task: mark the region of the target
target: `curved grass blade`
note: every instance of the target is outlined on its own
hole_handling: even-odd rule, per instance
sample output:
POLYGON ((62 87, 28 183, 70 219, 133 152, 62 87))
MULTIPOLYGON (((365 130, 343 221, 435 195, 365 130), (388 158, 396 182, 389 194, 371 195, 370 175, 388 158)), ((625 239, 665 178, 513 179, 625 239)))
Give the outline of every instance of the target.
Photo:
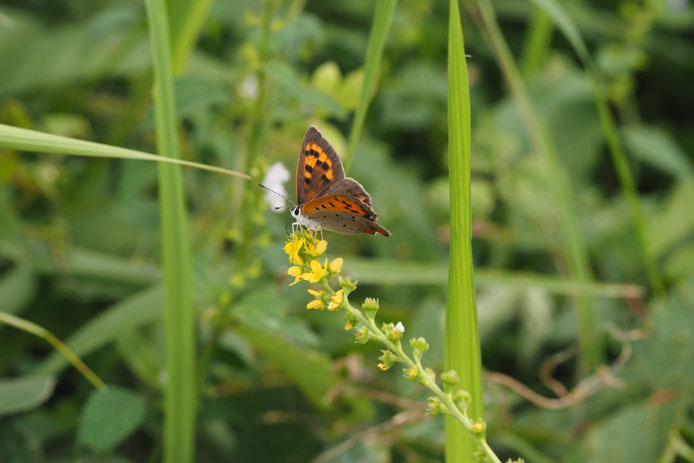
POLYGON ((0 124, 0 148, 4 148, 34 152, 95 157, 140 160, 176 164, 210 171, 243 178, 250 179, 248 175, 223 168, 152 154, 134 150, 44 133, 0 124))
POLYGON ((182 0, 173 0, 168 2, 168 9, 170 21, 171 45, 173 70, 178 76, 183 70, 187 60, 194 46, 200 30, 208 16, 211 8, 213 4, 213 0, 198 0, 194 1, 182 0))
MULTIPOLYGON (((461 388, 469 392, 472 398, 468 408, 468 415, 473 421, 483 417, 482 392, 481 356, 475 293, 471 244, 470 177, 470 137, 471 125, 469 92, 463 33, 457 0, 450 0, 448 55, 448 121, 450 196, 451 209, 450 226, 450 250, 445 335, 445 370, 454 369, 459 373, 461 388)), ((476 444, 463 427, 454 417, 446 416, 446 429, 445 460, 449 462, 475 461, 476 444)))
MULTIPOLYGON (((540 119, 531 102, 524 82, 497 22, 495 13, 490 0, 477 0, 485 31, 513 97, 526 124, 529 138, 549 171, 546 177, 548 187, 558 202, 558 219, 563 245, 571 275, 579 285, 584 285, 592 280, 587 247, 578 228, 571 185, 569 176, 561 162, 555 148, 551 134, 545 122, 540 119)), ((592 300, 585 294, 578 294, 576 298, 579 341, 581 348, 581 369, 584 374, 593 373, 603 361, 603 348, 598 325, 598 315, 592 300)))
MULTIPOLYGON (((167 381, 165 386, 164 403, 164 462, 188 462, 194 460, 194 446, 197 393, 195 382, 195 314, 193 309, 191 260, 187 218, 184 202, 184 192, 181 171, 177 166, 161 163, 158 167, 162 252, 162 264, 165 295, 164 322, 167 381)), ((179 156, 168 18, 164 0, 147 0, 146 3, 154 72, 154 108, 156 129, 157 151, 171 157, 179 156)))
POLYGON ((371 96, 375 88, 384 48, 396 6, 398 0, 378 0, 375 7, 374 18, 368 41, 367 48, 364 79, 359 104, 356 111, 349 137, 347 152, 343 160, 345 170, 348 174, 353 159, 354 153, 362 131, 371 96))
POLYGON ((0 311, 0 323, 4 323, 41 338, 47 342, 76 368, 95 388, 100 389, 106 388, 105 384, 72 350, 63 343, 54 335, 44 328, 32 322, 15 316, 5 312, 0 311))
POLYGON ((591 56, 579 30, 560 4, 553 0, 529 0, 535 5, 540 8, 550 17, 572 46, 587 70, 593 84, 594 96, 600 119, 601 125, 615 169, 628 204, 641 250, 647 277, 656 295, 662 295, 664 288, 664 283, 652 251, 652 241, 649 235, 644 213, 641 207, 635 184, 617 127, 616 123, 608 104, 601 75, 591 56))

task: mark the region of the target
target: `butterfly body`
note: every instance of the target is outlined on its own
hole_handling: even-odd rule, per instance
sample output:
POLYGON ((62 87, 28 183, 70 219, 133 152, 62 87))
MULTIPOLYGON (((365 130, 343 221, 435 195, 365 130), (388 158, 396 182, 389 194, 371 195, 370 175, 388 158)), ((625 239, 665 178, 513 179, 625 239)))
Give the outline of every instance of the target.
POLYGON ((372 209, 370 196, 356 180, 345 176, 342 162, 330 144, 315 126, 311 126, 305 134, 298 159, 296 178, 296 194, 298 205, 290 211, 296 221, 294 226, 305 227, 312 231, 324 229, 344 234, 366 233, 371 234, 379 233, 390 237, 390 232, 375 222, 377 215, 372 209))

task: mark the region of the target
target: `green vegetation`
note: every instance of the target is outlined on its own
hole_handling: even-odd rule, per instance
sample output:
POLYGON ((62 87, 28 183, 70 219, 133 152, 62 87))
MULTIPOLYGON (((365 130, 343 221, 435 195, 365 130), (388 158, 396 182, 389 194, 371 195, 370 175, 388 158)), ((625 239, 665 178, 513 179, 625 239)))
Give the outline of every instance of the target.
POLYGON ((0 6, 0 242, 0 461, 190 462, 223 461, 290 463, 471 461, 473 454, 532 462, 585 462, 676 463, 694 460, 694 139, 692 129, 694 4, 687 1, 615 2, 536 0, 325 2, 297 0, 30 2, 10 0, 0 6), (305 242, 299 262, 286 236, 287 211, 272 212, 258 186, 273 163, 282 161, 293 175, 301 137, 312 123, 332 142, 350 172, 370 192, 380 222, 394 233, 392 237, 325 233, 326 244, 305 242))

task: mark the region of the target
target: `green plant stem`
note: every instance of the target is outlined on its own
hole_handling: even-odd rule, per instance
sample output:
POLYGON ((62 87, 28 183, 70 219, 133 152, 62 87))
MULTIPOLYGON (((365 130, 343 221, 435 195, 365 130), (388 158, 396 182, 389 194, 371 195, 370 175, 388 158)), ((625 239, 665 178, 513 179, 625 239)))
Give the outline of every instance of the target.
MULTIPOLYGON (((252 107, 249 120, 248 140, 245 161, 245 172, 256 172, 258 168, 258 158, 264 138, 265 128, 269 122, 266 109, 267 89, 267 83, 265 66, 268 60, 272 17, 275 6, 275 0, 265 0, 265 8, 262 21, 262 36, 260 46, 260 64, 257 71, 257 84, 258 90, 257 97, 252 107)), ((256 233, 258 204, 262 197, 262 191, 254 182, 246 185, 243 194, 240 217, 242 221, 240 225, 241 231, 241 240, 237 256, 237 272, 243 272, 250 259, 251 250, 256 233)))
POLYGON ((98 390, 102 390, 107 388, 106 384, 66 345, 59 340, 56 336, 44 328, 34 323, 5 312, 0 311, 0 321, 6 324, 41 338, 48 342, 54 349, 62 355, 98 390))
POLYGON ((397 0, 376 0, 373 21, 368 40, 366 55, 364 78, 358 107, 355 113, 348 141, 348 149, 343 161, 345 172, 349 173, 358 141, 361 135, 371 97, 376 85, 386 40, 397 4, 397 0))
MULTIPOLYGON (((195 313, 193 308, 191 262, 187 217, 184 202, 184 191, 181 172, 178 167, 161 163, 158 168, 163 271, 165 294, 164 322, 167 381, 165 386, 164 415, 164 462, 193 462, 197 395, 195 379, 195 313)), ((167 10, 163 0, 146 0, 154 73, 154 105, 157 146, 158 151, 172 157, 178 157, 178 140, 167 10)))
MULTIPOLYGON (((522 78, 498 25, 490 0, 477 0, 484 28, 515 101, 527 126, 528 133, 533 144, 549 171, 546 177, 549 187, 557 201, 559 225, 570 271, 579 285, 585 285, 592 279, 587 248, 581 236, 575 211, 570 179, 561 162, 557 153, 549 130, 533 108, 522 78)), ((584 375, 595 371, 603 361, 603 348, 598 325, 598 316, 591 299, 584 294, 578 294, 575 298, 577 306, 577 316, 579 328, 579 342, 581 346, 581 371, 584 375)))
MULTIPOLYGON (((473 427, 475 423, 454 403, 450 395, 443 391, 435 381, 430 379, 419 359, 410 357, 405 352, 400 341, 394 342, 387 338, 385 334, 378 328, 374 319, 368 317, 360 310, 354 307, 350 303, 346 292, 340 307, 369 330, 369 339, 377 341, 396 354, 397 360, 418 372, 418 377, 423 379, 420 383, 431 391, 435 396, 439 398, 448 411, 464 428, 479 448, 495 463, 502 463, 488 444, 483 433, 476 432, 473 427)), ((335 291, 330 285, 326 278, 320 281, 322 286, 330 296, 335 295, 335 291)))

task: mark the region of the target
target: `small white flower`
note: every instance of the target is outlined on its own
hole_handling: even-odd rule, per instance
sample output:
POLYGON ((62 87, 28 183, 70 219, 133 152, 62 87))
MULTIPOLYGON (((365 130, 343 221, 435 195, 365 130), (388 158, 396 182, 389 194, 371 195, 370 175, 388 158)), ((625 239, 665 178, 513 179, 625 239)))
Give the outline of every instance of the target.
POLYGON ((241 96, 251 100, 255 100, 257 96, 258 92, 258 79, 257 75, 253 73, 246 76, 239 86, 239 93, 241 96))
POLYGON ((274 212, 279 213, 285 204, 285 199, 278 194, 282 195, 287 196, 287 193, 283 185, 290 180, 290 173, 282 162, 277 162, 272 164, 268 170, 263 183, 267 188, 277 193, 275 194, 269 191, 266 191, 264 198, 274 212))
POLYGON ((402 333, 406 332, 405 331, 405 328, 403 324, 399 321, 395 326, 394 329, 402 333))

